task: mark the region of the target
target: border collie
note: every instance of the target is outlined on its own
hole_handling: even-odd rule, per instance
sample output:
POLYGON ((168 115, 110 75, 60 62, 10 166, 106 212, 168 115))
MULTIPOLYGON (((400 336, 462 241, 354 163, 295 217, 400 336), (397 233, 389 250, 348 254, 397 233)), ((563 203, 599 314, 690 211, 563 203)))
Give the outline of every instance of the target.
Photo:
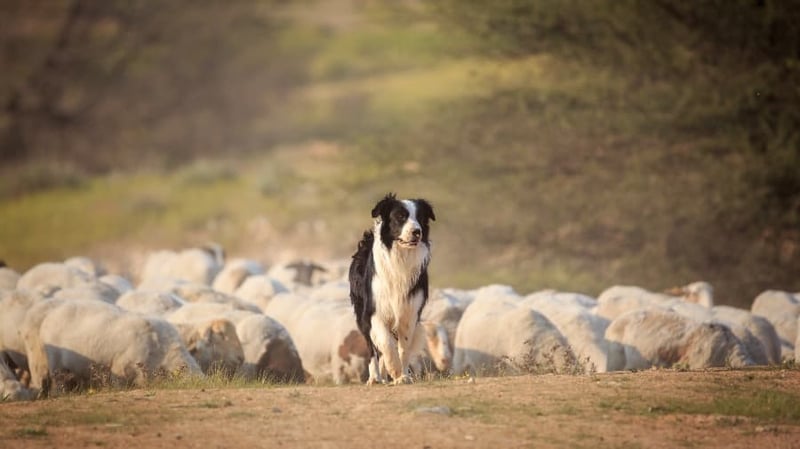
POLYGON ((399 200, 390 192, 372 209, 373 229, 365 231, 352 260, 349 271, 350 295, 359 329, 367 341, 370 355, 369 376, 368 384, 384 383, 383 374, 388 374, 395 384, 411 382, 409 367, 410 358, 421 349, 425 342, 425 334, 422 326, 418 326, 422 310, 428 299, 428 278, 427 269, 431 255, 431 244, 429 238, 429 221, 435 220, 432 206, 424 199, 399 200))

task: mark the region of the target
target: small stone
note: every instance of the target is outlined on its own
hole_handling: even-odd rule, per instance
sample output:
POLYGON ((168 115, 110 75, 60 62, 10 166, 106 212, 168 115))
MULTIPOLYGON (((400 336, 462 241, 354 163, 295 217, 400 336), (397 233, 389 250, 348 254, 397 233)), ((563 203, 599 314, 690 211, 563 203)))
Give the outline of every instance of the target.
POLYGON ((425 413, 438 414, 446 416, 451 416, 452 412, 450 408, 445 406, 436 406, 432 407, 420 407, 415 410, 415 412, 420 413, 425 413))
POLYGON ((467 434, 466 436, 465 434, 465 440, 470 441, 474 441, 475 439, 476 438, 472 435, 467 434))

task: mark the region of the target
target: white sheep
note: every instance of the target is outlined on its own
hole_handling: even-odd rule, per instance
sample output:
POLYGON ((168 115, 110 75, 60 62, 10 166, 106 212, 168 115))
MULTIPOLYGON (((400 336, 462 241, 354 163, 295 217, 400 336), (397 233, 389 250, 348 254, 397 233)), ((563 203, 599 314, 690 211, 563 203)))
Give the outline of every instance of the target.
POLYGON ((306 295, 309 299, 317 301, 341 301, 350 304, 350 285, 348 280, 332 280, 316 286, 309 290, 308 290, 306 295))
POLYGON ((40 292, 44 296, 49 296, 58 290, 84 286, 96 282, 93 277, 77 268, 60 263, 52 262, 46 262, 34 266, 21 275, 17 283, 16 288, 20 290, 27 290, 40 292))
POLYGON ((175 279, 161 279, 154 282, 147 282, 140 285, 136 290, 141 291, 170 293, 175 295, 185 302, 190 303, 203 303, 207 302, 229 304, 233 309, 247 310, 260 313, 260 309, 257 305, 233 295, 226 294, 215 290, 207 285, 175 279))
POLYGON ((635 310, 623 314, 612 321, 608 327, 605 334, 609 347, 608 353, 609 365, 627 370, 639 370, 654 367, 671 367, 675 365, 683 365, 690 369, 727 366, 737 368, 754 365, 753 361, 740 341, 727 326, 719 323, 697 321, 673 311, 653 308, 635 310))
POLYGON ((191 248, 180 251, 161 250, 148 254, 140 275, 140 285, 156 282, 161 279, 173 279, 210 286, 214 278, 224 265, 224 255, 220 246, 210 246, 200 248, 191 248))
POLYGON ((262 312, 272 298, 279 293, 284 293, 290 290, 279 281, 267 275, 253 275, 246 278, 236 291, 234 292, 234 296, 256 305, 262 312))
POLYGON ((468 373, 472 375, 493 375, 506 372, 513 373, 549 371, 562 372, 575 367, 575 357, 567 342, 551 322, 540 313, 521 304, 521 298, 514 299, 508 290, 492 292, 500 294, 479 294, 466 309, 459 323, 456 334, 453 372, 457 375, 468 373))
POLYGON ((126 310, 145 315, 151 315, 162 316, 186 304, 185 301, 173 293, 133 290, 121 295, 116 302, 116 305, 126 310))
POLYGON ((365 339, 358 329, 351 304, 343 301, 316 301, 294 293, 283 293, 275 296, 263 312, 283 324, 291 335, 300 355, 305 369, 317 383, 331 381, 337 384, 365 381, 368 374, 369 353, 365 339))
POLYGON ((422 312, 422 320, 439 324, 446 330, 450 346, 451 352, 454 350, 453 345, 455 341, 456 331, 459 322, 464 312, 473 299, 473 294, 466 291, 458 291, 451 289, 433 289, 427 304, 422 312))
POLYGON ((91 273, 92 269, 81 264, 85 263, 91 264, 91 260, 84 258, 67 259, 72 264, 51 262, 41 263, 31 268, 21 276, 17 283, 17 289, 35 291, 43 296, 64 299, 92 299, 111 303, 115 302, 120 293, 114 288, 100 281, 91 273))
POLYGON ((0 357, 0 403, 7 401, 11 401, 30 400, 34 398, 33 392, 20 383, 13 372, 6 364, 2 357, 0 357))
POLYGON ((233 323, 226 319, 214 319, 193 324, 181 323, 175 325, 188 351, 196 360, 205 374, 218 373, 231 378, 240 368, 244 361, 243 349, 233 323))
POLYGON ((236 310, 244 310, 257 313, 261 313, 261 309, 257 305, 245 300, 243 300, 238 297, 213 290, 212 288, 201 284, 185 283, 177 285, 169 291, 175 294, 188 303, 220 303, 229 305, 236 310))
POLYGON ((220 292, 232 295, 235 293, 236 289, 240 287, 247 277, 255 275, 261 275, 265 273, 265 269, 259 262, 248 259, 233 259, 226 262, 224 266, 221 270, 215 277, 212 284, 213 289, 220 292))
MULTIPOLYGON (((794 358, 796 364, 800 359, 800 332, 799 332, 795 343, 794 350, 794 358)), ((797 324, 800 328, 800 315, 798 318, 797 324)))
POLYGON ((104 284, 112 287, 121 295, 130 291, 134 290, 133 284, 126 278, 120 275, 116 274, 105 274, 98 278, 98 281, 104 284))
POLYGON ((726 325, 741 342, 756 365, 768 365, 780 362, 780 347, 779 340, 773 326, 762 317, 752 315, 748 311, 727 306, 715 306, 710 309, 697 304, 680 301, 666 305, 659 305, 663 309, 673 311, 699 322, 713 322, 726 325))
POLYGON ((677 301, 682 301, 699 304, 708 308, 713 307, 713 288, 707 282, 695 282, 683 287, 669 289, 672 294, 652 292, 638 286, 612 286, 603 291, 597 298, 597 306, 594 312, 598 315, 611 320, 625 313, 636 309, 650 307, 656 305, 664 305, 668 306, 677 301))
POLYGON ((106 302, 112 304, 116 302, 120 294, 115 288, 104 283, 94 280, 82 286, 64 288, 53 291, 49 296, 55 299, 80 300, 92 300, 106 302))
MULTIPOLYGON (((747 310, 729 306, 715 306, 710 309, 714 320, 729 325, 737 336, 745 343, 744 339, 735 331, 735 326, 740 326, 746 329, 760 343, 764 353, 764 362, 757 360, 757 364, 768 364, 773 365, 781 363, 781 347, 780 338, 774 326, 766 318, 753 314, 747 310)), ((751 345, 745 345, 749 349, 751 345)))
POLYGON ((317 273, 317 285, 321 285, 329 282, 340 281, 348 281, 349 270, 352 260, 350 257, 343 258, 320 261, 320 265, 325 269, 317 273))
POLYGON ((54 374, 69 373, 73 387, 83 387, 91 384, 97 373, 108 374, 110 383, 114 385, 143 385, 154 376, 163 373, 197 375, 202 376, 201 368, 187 350, 174 326, 161 319, 129 313, 113 305, 97 301, 82 301, 49 300, 37 302, 28 312, 20 328, 25 345, 31 374, 31 388, 47 396, 54 374))
POLYGON ((88 257, 82 256, 77 256, 66 259, 63 265, 73 267, 83 272, 92 278, 98 278, 106 274, 106 270, 102 265, 88 257))
POLYGON ((446 327, 443 324, 430 321, 423 321, 420 322, 425 332, 426 340, 426 344, 418 355, 412 359, 410 364, 413 372, 417 377, 427 373, 437 372, 443 374, 448 374, 452 368, 453 352, 453 346, 449 338, 446 327))
POLYGON ((234 323, 237 335, 241 343, 244 355, 244 361, 238 374, 247 379, 266 379, 283 382, 303 382, 305 378, 301 359, 291 336, 284 326, 274 319, 259 313, 234 309, 231 305, 220 303, 189 303, 165 316, 171 323, 196 323, 214 319, 227 319, 234 323))
POLYGON ((608 349, 605 337, 605 331, 609 324, 609 320, 601 316, 593 314, 591 310, 596 303, 593 298, 578 293, 558 292, 551 290, 547 290, 533 293, 525 297, 523 303, 543 315, 553 323, 566 340, 578 359, 578 363, 584 363, 588 372, 604 372, 619 369, 619 367, 609 366, 607 354, 608 349))
POLYGON ((7 290, 14 290, 21 275, 13 269, 4 266, 0 266, 0 291, 7 290))
POLYGON ((755 315, 762 316, 771 322, 775 329, 780 339, 781 349, 781 356, 783 360, 792 359, 795 355, 796 348, 795 343, 798 333, 798 319, 800 316, 800 295, 778 290, 767 290, 758 295, 754 300, 751 306, 751 312, 755 315))
POLYGON ((6 358, 10 364, 12 369, 17 370, 20 377, 24 378, 26 383, 29 376, 27 358, 24 341, 20 335, 18 330, 26 315, 27 311, 43 298, 37 294, 29 291, 18 290, 14 291, 0 291, 0 359, 6 358))

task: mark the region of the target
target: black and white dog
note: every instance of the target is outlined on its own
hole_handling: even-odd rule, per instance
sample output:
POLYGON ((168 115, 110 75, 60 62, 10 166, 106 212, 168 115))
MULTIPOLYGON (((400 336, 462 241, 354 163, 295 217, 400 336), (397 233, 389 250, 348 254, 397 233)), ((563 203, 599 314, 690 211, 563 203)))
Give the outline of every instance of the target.
POLYGON ((430 229, 429 222, 435 220, 432 206, 424 199, 398 200, 394 194, 388 194, 372 209, 373 229, 365 231, 352 260, 349 271, 350 295, 359 329, 366 339, 370 351, 369 384, 383 382, 382 367, 395 383, 411 383, 409 368, 410 358, 421 349, 425 342, 425 334, 422 326, 418 326, 422 310, 428 299, 428 275, 427 270, 431 256, 430 229))

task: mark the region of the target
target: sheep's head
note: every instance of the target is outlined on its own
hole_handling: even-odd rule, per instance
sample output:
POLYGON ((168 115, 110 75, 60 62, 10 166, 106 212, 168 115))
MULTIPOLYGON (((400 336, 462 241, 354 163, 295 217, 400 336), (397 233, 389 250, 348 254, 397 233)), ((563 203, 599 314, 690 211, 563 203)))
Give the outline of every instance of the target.
POLYGON ((234 326, 230 321, 223 319, 217 319, 199 326, 195 335, 188 346, 191 354, 198 362, 205 373, 217 371, 231 377, 243 362, 244 358, 242 347, 234 326))
POLYGON ((451 369, 452 363, 452 350, 447 332, 443 325, 427 321, 422 323, 425 329, 427 348, 430 357, 439 372, 447 372, 451 369))
POLYGON ((686 285, 683 289, 683 298, 688 302, 695 303, 703 306, 709 308, 713 307, 714 303, 713 296, 713 288, 708 282, 699 281, 686 285))

